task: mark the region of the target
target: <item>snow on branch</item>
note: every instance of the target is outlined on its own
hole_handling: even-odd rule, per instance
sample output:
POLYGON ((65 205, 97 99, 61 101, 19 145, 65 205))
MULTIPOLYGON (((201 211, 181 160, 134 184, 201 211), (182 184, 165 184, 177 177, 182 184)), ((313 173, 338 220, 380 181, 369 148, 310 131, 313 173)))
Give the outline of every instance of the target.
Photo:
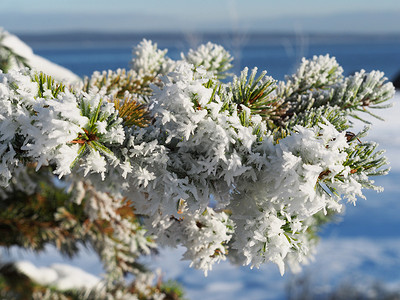
MULTIPOLYGON (((351 117, 359 117, 358 113, 379 107, 394 95, 394 89, 381 72, 360 72, 345 79, 335 59, 326 55, 303 61, 297 72, 284 82, 278 82, 264 72, 257 76, 256 68, 249 76, 247 68, 230 82, 224 83, 219 79, 226 77, 232 58, 221 46, 208 43, 174 61, 166 57, 167 50, 160 50, 152 42, 144 40, 134 51, 131 70, 120 70, 97 73, 74 86, 65 86, 42 74, 26 69, 15 70, 0 75, 0 178, 3 189, 24 190, 23 181, 16 181, 22 169, 34 166, 36 171, 45 168, 73 187, 86 186, 85 212, 94 220, 98 216, 114 224, 115 233, 133 223, 122 217, 122 212, 130 209, 141 218, 134 232, 145 232, 160 245, 183 245, 187 250, 183 257, 207 273, 215 262, 226 259, 253 267, 269 262, 277 264, 282 274, 288 266, 295 270, 313 254, 318 227, 342 210, 343 198, 355 204, 357 197, 363 197, 363 188, 376 188, 369 176, 386 174, 385 159, 374 143, 363 143, 361 134, 351 132, 351 117)), ((129 262, 129 255, 151 248, 143 235, 131 236, 122 233, 116 237, 104 239, 101 252, 104 260, 111 260, 114 254, 108 251, 121 242, 125 247, 118 260, 129 262)))

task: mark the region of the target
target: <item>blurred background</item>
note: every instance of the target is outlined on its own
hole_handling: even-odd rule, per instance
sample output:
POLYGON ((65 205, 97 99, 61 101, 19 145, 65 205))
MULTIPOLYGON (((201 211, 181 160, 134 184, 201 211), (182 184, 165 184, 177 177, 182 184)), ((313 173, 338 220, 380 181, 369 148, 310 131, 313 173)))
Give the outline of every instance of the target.
MULTIPOLYGON (((181 54, 208 41, 223 45, 235 58, 233 72, 237 74, 246 66, 268 71, 268 75, 280 80, 293 73, 303 57, 329 54, 336 57, 346 76, 362 69, 384 71, 389 80, 395 81, 400 74, 400 0, 371 1, 367 0, 305 1, 222 0, 218 1, 151 0, 147 1, 117 0, 58 1, 0 0, 0 27, 17 36, 33 49, 34 53, 69 69, 80 77, 89 76, 96 70, 127 68, 132 57, 132 48, 145 38, 157 43, 160 49, 167 48, 169 58, 179 59, 181 54)), ((276 266, 268 265, 257 270, 221 263, 205 278, 202 272, 189 268, 189 263, 181 260, 182 249, 162 249, 159 256, 146 259, 152 269, 161 268, 164 279, 174 279, 182 284, 189 299, 323 299, 329 296, 333 299, 400 299, 400 117, 400 95, 397 91, 392 108, 377 113, 387 121, 373 120, 374 125, 367 139, 377 141, 382 149, 386 149, 392 169, 388 176, 377 178, 376 183, 386 188, 383 193, 366 191, 367 200, 360 199, 355 207, 349 205, 340 220, 324 228, 320 244, 314 260, 299 274, 288 273, 281 277, 276 266)), ((37 255, 16 249, 2 255, 10 259, 28 259, 38 266, 47 266, 55 262, 64 262, 76 265, 99 277, 102 272, 99 260, 86 249, 74 260, 66 260, 58 255, 56 250, 49 248, 45 254, 37 255)), ((355 132, 364 125, 355 123, 355 132)))

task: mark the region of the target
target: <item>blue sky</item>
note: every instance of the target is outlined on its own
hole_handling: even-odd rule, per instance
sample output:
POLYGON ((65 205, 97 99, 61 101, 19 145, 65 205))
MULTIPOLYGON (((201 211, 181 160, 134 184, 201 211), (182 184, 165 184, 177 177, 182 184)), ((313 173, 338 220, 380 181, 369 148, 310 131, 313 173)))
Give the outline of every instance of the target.
POLYGON ((0 25, 12 32, 74 31, 78 30, 105 31, 204 31, 244 30, 249 31, 294 31, 298 30, 324 32, 395 32, 400 33, 400 0, 390 0, 372 1, 366 0, 339 0, 331 1, 309 0, 300 1, 292 0, 267 1, 259 0, 205 0, 199 1, 177 0, 152 0, 144 1, 122 0, 78 0, 58 1, 42 0, 38 1, 26 0, 0 0, 0 25))

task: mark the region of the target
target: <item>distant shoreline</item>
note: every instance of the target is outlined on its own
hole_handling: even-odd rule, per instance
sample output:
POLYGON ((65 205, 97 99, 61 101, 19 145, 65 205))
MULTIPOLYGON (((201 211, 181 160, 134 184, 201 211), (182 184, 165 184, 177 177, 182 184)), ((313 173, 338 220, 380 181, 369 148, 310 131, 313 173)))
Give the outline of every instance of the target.
POLYGON ((73 31, 69 32, 39 33, 14 33, 20 38, 27 43, 53 43, 57 44, 64 43, 108 43, 112 42, 119 43, 135 42, 144 38, 156 41, 187 40, 192 38, 202 42, 210 40, 232 40, 245 39, 247 43, 256 44, 259 42, 281 43, 283 39, 289 40, 302 39, 307 39, 307 43, 348 43, 371 42, 389 42, 400 43, 400 34, 383 34, 343 33, 309 33, 269 32, 174 32, 134 32, 130 33, 126 32, 101 32, 79 31, 73 31))

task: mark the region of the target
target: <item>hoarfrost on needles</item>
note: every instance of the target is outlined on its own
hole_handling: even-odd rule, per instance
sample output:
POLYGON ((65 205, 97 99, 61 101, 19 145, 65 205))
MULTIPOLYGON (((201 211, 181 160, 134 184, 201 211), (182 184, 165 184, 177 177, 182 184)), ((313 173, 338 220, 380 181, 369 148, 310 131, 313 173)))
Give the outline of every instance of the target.
POLYGON ((383 83, 382 74, 375 72, 367 74, 363 71, 348 79, 343 79, 342 70, 334 58, 323 56, 303 61, 298 71, 283 83, 276 84, 265 72, 256 80, 256 68, 249 75, 247 67, 230 85, 219 81, 230 67, 231 58, 228 52, 220 46, 210 43, 190 52, 179 61, 174 61, 166 57, 167 50, 160 50, 150 41, 144 40, 134 51, 135 58, 132 62, 132 74, 142 81, 149 77, 154 79, 147 102, 151 121, 147 127, 125 126, 113 100, 116 94, 115 89, 93 87, 85 91, 71 92, 67 88, 55 97, 51 89, 44 90, 38 97, 38 85, 32 79, 33 73, 23 70, 0 74, 0 177, 3 187, 9 183, 23 160, 35 163, 37 167, 54 164, 54 172, 61 177, 72 173, 77 179, 71 181, 79 187, 84 180, 89 199, 86 211, 93 219, 100 215, 107 220, 117 220, 113 225, 121 240, 130 240, 128 230, 124 230, 115 212, 125 199, 133 199, 136 214, 143 214, 145 230, 137 230, 137 238, 128 246, 132 252, 148 252, 153 245, 146 240, 145 234, 151 235, 160 245, 183 245, 187 250, 183 257, 207 274, 213 264, 227 258, 255 268, 268 261, 277 264, 282 275, 287 265, 295 269, 310 256, 315 245, 309 229, 318 226, 315 216, 332 210, 341 211, 343 197, 355 203, 366 183, 372 185, 368 178, 371 170, 364 171, 356 166, 357 158, 349 157, 361 147, 375 147, 350 142, 339 125, 334 126, 329 109, 316 111, 312 105, 325 105, 331 101, 336 108, 343 103, 344 95, 351 85, 363 85, 357 101, 365 106, 368 97, 390 97, 390 86, 385 85, 378 91, 378 86, 383 83), (270 127, 273 120, 254 112, 280 108, 283 116, 298 117, 300 125, 293 126, 278 139, 270 127), (300 119, 304 112, 322 114, 314 125, 309 119, 300 119), (236 102, 232 101, 235 91, 250 96, 246 101, 236 102), (260 107, 251 106, 265 93, 268 97, 260 107), (289 95, 287 106, 281 105, 285 95, 289 95), (300 89, 305 94, 291 95, 300 89), (333 90, 329 93, 325 92, 328 86, 333 90), (263 88, 271 83, 271 90, 263 88), (252 95, 253 89, 259 93, 252 95))

